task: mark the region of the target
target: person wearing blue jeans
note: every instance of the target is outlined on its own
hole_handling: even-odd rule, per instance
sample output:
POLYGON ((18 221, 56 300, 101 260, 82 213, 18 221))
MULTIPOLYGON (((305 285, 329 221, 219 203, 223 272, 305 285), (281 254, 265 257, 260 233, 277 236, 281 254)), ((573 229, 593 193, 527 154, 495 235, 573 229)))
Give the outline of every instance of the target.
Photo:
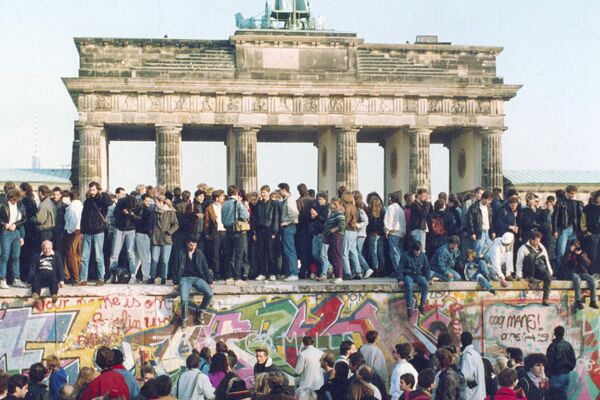
MULTIPOLYGON (((146 283, 153 284, 156 278, 157 272, 157 267, 160 261, 162 269, 161 280, 161 284, 165 284, 168 277, 168 268, 170 255, 173 243, 172 236, 179 227, 178 221, 175 210, 172 206, 170 201, 163 196, 159 196, 155 201, 153 221, 154 222, 151 234, 151 241, 152 247, 151 254, 152 258, 151 265, 150 278, 146 283)), ((178 271, 174 271, 175 276, 178 271)))
POLYGON ((440 246, 433 256, 431 262, 431 267, 434 276, 444 281, 460 281, 462 278, 458 270, 462 269, 461 258, 461 253, 459 249, 460 238, 454 235, 449 238, 447 245, 440 246))
POLYGON ((394 273, 398 273, 404 245, 404 237, 406 233, 407 226, 405 213, 400 204, 401 199, 399 193, 392 193, 390 196, 390 204, 384 216, 384 230, 385 234, 388 239, 389 251, 394 273))
POLYGON ((574 350, 571 344, 564 340, 565 329, 562 325, 554 328, 554 334, 555 338, 549 346, 546 353, 547 362, 545 370, 549 378, 551 388, 556 388, 562 390, 566 395, 570 382, 570 372, 573 371, 576 365, 576 358, 574 350))
POLYGON ((421 297, 418 309, 422 315, 425 311, 425 306, 431 280, 431 273, 429 263, 425 254, 421 249, 421 244, 417 241, 413 241, 408 251, 404 253, 401 259, 400 265, 397 271, 397 279, 400 287, 405 287, 405 295, 408 319, 412 317, 412 312, 414 307, 413 290, 414 283, 417 283, 421 288, 421 297))
POLYGON ((107 228, 107 215, 108 207, 112 205, 112 201, 110 197, 100 186, 98 182, 91 182, 88 186, 88 191, 84 202, 81 216, 80 229, 82 236, 82 254, 80 266, 80 281, 77 285, 83 286, 87 285, 89 263, 93 244, 97 265, 97 286, 103 286, 105 277, 105 268, 103 250, 105 236, 104 233, 107 228))
POLYGON ((329 245, 325 243, 324 236, 324 227, 330 212, 330 208, 328 204, 328 196, 323 191, 316 194, 316 200, 314 201, 310 210, 310 217, 312 221, 310 225, 310 229, 313 236, 312 239, 312 255, 317 264, 319 272, 317 278, 320 281, 327 279, 327 274, 331 265, 328 259, 328 253, 329 245))
POLYGON ((298 260, 295 243, 296 225, 298 223, 299 213, 296 202, 291 196, 289 185, 286 183, 280 183, 278 186, 279 193, 283 199, 282 202, 280 223, 281 227, 281 235, 283 247, 283 255, 287 261, 288 269, 288 276, 283 280, 288 281, 296 281, 299 279, 298 260))
POLYGON ((320 266, 319 275, 317 278, 319 280, 325 280, 327 276, 328 271, 331 265, 328 259, 328 244, 324 243, 324 239, 322 233, 320 234, 315 234, 312 239, 312 253, 313 257, 317 262, 320 266))
POLYGON ((557 265, 556 274, 561 275, 562 258, 566 251, 568 243, 576 239, 581 229, 582 208, 580 203, 574 199, 577 193, 577 188, 572 185, 568 185, 564 192, 558 190, 556 204, 552 216, 552 229, 554 236, 557 241, 556 246, 557 265))
POLYGON ((152 198, 149 194, 145 193, 141 199, 141 207, 135 210, 138 217, 135 221, 135 246, 137 259, 141 264, 142 276, 143 282, 147 282, 150 278, 151 260, 151 241, 150 237, 153 227, 153 212, 151 208, 152 198))
POLYGON ((8 264, 10 261, 14 278, 13 287, 27 287, 20 279, 20 261, 21 247, 24 242, 24 238, 25 232, 24 225, 27 220, 27 213, 23 204, 19 201, 20 193, 17 189, 9 189, 5 195, 7 200, 0 205, 0 289, 9 289, 6 279, 8 264))
POLYGON ((594 309, 598 309, 596 286, 596 283, 590 271, 592 263, 587 253, 583 251, 581 242, 577 239, 571 243, 570 247, 565 254, 563 262, 563 268, 571 277, 575 294, 576 306, 580 310, 584 308, 581 293, 581 282, 582 280, 587 282, 590 293, 590 307, 594 309))
POLYGON ((344 269, 344 275, 347 277, 361 277, 361 268, 358 255, 357 248, 357 238, 358 232, 354 230, 347 229, 344 234, 342 246, 342 254, 344 269))
POLYGON ((426 232, 428 229, 427 221, 432 211, 432 206, 429 200, 429 195, 427 189, 423 188, 419 188, 416 194, 415 201, 410 206, 410 223, 409 225, 412 239, 421 243, 422 252, 425 252, 426 246, 426 232))
POLYGON ((200 312, 206 311, 211 302, 213 295, 211 288, 213 287, 213 281, 209 272, 207 261, 202 251, 197 248, 197 244, 193 239, 189 239, 186 244, 186 249, 181 252, 180 263, 178 267, 178 273, 175 279, 175 284, 174 289, 179 290, 181 298, 182 316, 183 323, 187 322, 189 303, 189 299, 192 288, 194 288, 203 295, 202 303, 197 307, 198 312, 195 316, 199 317, 200 312))
POLYGON ((497 293, 492 287, 490 280, 489 269, 485 260, 477 258, 477 252, 470 248, 467 252, 467 257, 464 269, 464 273, 466 281, 475 281, 480 283, 484 289, 494 295, 497 293))

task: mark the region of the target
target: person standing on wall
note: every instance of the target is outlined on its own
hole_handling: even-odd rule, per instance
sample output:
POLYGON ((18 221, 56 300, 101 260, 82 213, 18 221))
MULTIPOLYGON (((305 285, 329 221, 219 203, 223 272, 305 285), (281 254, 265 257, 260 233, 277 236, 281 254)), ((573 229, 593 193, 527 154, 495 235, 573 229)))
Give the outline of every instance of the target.
POLYGON ((278 186, 278 191, 282 198, 282 208, 280 222, 284 257, 287 262, 288 275, 283 281, 296 281, 299 279, 298 260, 295 243, 295 235, 299 217, 299 213, 296 202, 292 199, 289 185, 286 183, 280 183, 278 186))
POLYGON ((27 287, 20 279, 20 261, 21 247, 24 243, 25 231, 24 226, 27 220, 27 215, 25 207, 20 200, 20 192, 16 189, 10 189, 6 195, 6 201, 0 204, 0 234, 1 246, 0 251, 1 255, 0 262, 0 289, 8 289, 9 287, 6 280, 8 263, 10 262, 12 267, 14 281, 13 286, 19 288, 27 287))

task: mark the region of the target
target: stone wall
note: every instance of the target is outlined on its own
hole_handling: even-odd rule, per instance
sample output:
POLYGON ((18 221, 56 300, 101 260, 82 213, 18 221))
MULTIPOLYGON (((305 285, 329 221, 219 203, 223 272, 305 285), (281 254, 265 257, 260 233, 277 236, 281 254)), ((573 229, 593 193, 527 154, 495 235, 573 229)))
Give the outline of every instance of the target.
POLYGON ((566 326, 568 339, 574 346, 578 359, 576 370, 572 374, 569 398, 594 399, 600 394, 600 370, 599 357, 600 312, 588 308, 575 314, 572 308, 573 294, 565 284, 552 292, 550 307, 540 306, 541 291, 526 291, 523 286, 510 290, 499 290, 497 297, 475 289, 473 284, 436 284, 428 301, 425 314, 406 319, 404 296, 391 279, 365 283, 338 286, 324 285, 286 285, 279 283, 242 288, 218 286, 209 318, 204 325, 179 328, 170 323, 173 313, 179 312, 179 303, 167 287, 127 286, 111 285, 102 289, 105 295, 99 298, 96 288, 65 288, 55 306, 47 299, 39 310, 32 307, 23 290, 2 291, 0 301, 0 368, 16 374, 52 353, 60 356, 72 381, 82 366, 91 366, 95 348, 100 345, 121 346, 127 358, 127 367, 139 374, 140 365, 147 361, 155 365, 159 373, 169 373, 175 379, 191 348, 214 347, 216 340, 224 340, 239 356, 238 373, 251 384, 255 347, 267 345, 275 363, 287 373, 292 375, 303 335, 314 335, 319 348, 336 350, 343 339, 350 339, 360 346, 367 330, 375 329, 380 332, 380 345, 391 367, 393 345, 399 342, 421 343, 432 352, 437 335, 443 328, 457 334, 468 330, 474 334, 477 347, 490 357, 500 354, 509 346, 519 346, 526 352, 544 352, 551 341, 553 328, 560 324, 566 326))

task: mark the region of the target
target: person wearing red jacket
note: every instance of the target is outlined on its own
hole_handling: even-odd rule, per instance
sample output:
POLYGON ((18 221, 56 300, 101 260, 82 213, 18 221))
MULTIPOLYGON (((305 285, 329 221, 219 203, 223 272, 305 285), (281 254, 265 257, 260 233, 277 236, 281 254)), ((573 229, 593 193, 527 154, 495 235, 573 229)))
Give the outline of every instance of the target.
POLYGON ((97 350, 95 362, 102 369, 101 374, 92 380, 81 396, 81 400, 90 400, 109 394, 111 399, 121 396, 128 400, 130 400, 130 394, 129 389, 123 375, 117 372, 112 369, 114 362, 114 353, 110 348, 103 346, 97 350))
POLYGON ((487 396, 485 400, 527 400, 524 392, 521 388, 515 391, 514 388, 516 387, 518 380, 517 372, 511 368, 504 368, 498 375, 498 383, 500 387, 493 396, 487 396))

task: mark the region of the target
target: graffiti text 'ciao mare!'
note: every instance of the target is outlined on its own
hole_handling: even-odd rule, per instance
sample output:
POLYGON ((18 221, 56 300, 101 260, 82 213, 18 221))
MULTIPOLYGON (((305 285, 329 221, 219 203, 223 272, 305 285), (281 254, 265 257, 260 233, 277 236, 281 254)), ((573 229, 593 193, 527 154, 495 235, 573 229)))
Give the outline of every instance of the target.
POLYGON ((543 330, 544 329, 541 323, 539 314, 529 313, 528 314, 506 315, 490 315, 488 319, 489 324, 500 329, 511 329, 526 330, 527 333, 530 333, 543 330))

